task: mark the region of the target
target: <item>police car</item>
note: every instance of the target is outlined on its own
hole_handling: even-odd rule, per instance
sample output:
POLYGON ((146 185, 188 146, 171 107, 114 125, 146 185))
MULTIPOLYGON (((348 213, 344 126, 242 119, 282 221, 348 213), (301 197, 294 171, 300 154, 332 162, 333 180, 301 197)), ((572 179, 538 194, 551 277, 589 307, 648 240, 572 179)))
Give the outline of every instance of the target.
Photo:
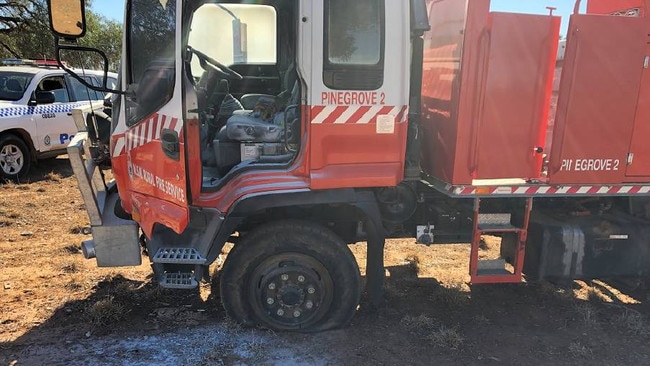
MULTIPOLYGON (((0 180, 7 179, 17 181, 26 175, 32 163, 40 159, 50 158, 66 153, 65 148, 77 130, 71 115, 71 110, 92 104, 93 109, 103 107, 104 93, 91 90, 67 74, 63 69, 56 67, 56 61, 5 59, 0 67, 0 180)), ((102 86, 103 72, 77 69, 76 73, 92 85, 102 86)), ((118 75, 109 72, 107 84, 112 90, 115 86, 118 75)))

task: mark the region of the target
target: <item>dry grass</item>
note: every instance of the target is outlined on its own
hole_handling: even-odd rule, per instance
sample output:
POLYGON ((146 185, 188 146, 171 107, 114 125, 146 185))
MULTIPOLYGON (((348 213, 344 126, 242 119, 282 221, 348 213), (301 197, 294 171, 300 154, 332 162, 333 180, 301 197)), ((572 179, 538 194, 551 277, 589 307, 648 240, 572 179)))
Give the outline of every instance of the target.
POLYGON ((62 177, 60 174, 52 171, 45 176, 46 180, 54 182, 58 182, 61 181, 62 177))
POLYGON ((84 313, 91 324, 95 326, 105 326, 122 320, 126 314, 125 307, 121 304, 115 301, 113 296, 109 296, 86 307, 84 313))
POLYGON ((432 319, 423 314, 416 317, 406 315, 400 321, 401 326, 413 334, 421 338, 428 340, 433 346, 446 349, 456 350, 463 344, 464 338, 456 327, 448 327, 437 323, 432 319))
POLYGON ((437 325, 434 320, 423 314, 416 317, 407 315, 402 318, 400 322, 401 326, 405 328, 416 335, 420 336, 424 336, 428 333, 432 331, 437 325))
POLYGON ((580 359, 590 358, 593 354, 592 350, 588 347, 577 341, 576 341, 569 343, 568 350, 570 355, 574 358, 582 358, 580 359))
POLYGON ((461 283, 454 283, 443 285, 439 288, 432 294, 430 298, 436 303, 450 308, 454 308, 463 306, 467 304, 469 299, 469 292, 465 289, 466 285, 461 283))
POLYGON ((426 338, 431 341, 432 344, 437 347, 455 350, 459 349, 462 345, 464 341, 463 337, 457 328, 449 328, 443 325, 441 325, 435 330, 429 334, 426 338))
POLYGON ((640 313, 636 311, 629 309, 625 309, 622 313, 618 315, 614 318, 614 322, 618 325, 622 327, 628 332, 636 336, 645 336, 650 335, 650 327, 648 326, 646 318, 640 313))
POLYGON ((79 270, 78 266, 75 262, 71 262, 62 266, 61 269, 64 273, 77 273, 79 270))
POLYGON ((410 255, 405 258, 406 264, 406 266, 410 275, 417 277, 420 271, 419 267, 420 265, 420 260, 418 256, 414 254, 415 255, 410 255))
POLYGON ((598 310, 591 304, 587 302, 578 302, 574 307, 577 316, 583 325, 590 328, 595 328, 600 324, 598 310))

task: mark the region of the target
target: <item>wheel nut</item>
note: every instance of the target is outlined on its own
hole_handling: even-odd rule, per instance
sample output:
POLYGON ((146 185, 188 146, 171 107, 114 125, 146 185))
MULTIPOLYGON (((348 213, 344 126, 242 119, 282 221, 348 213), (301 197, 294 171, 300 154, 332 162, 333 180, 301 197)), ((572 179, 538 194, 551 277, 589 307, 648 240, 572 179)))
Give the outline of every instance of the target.
POLYGON ((315 288, 313 287, 309 287, 308 289, 308 293, 310 294, 314 294, 315 292, 315 288))
POLYGON ((276 284, 274 283, 270 283, 268 286, 269 289, 271 290, 275 290, 276 286, 276 284))
POLYGON ((267 301, 266 301, 268 305, 272 305, 274 303, 274 299, 269 297, 268 299, 267 297, 267 301))
POLYGON ((294 310, 293 316, 296 318, 300 317, 301 314, 300 311, 296 310, 295 312, 294 310))
POLYGON ((299 275, 298 277, 298 281, 300 282, 304 282, 305 281, 305 277, 303 275, 299 275))
POLYGON ((308 301, 305 303, 305 307, 308 309, 312 309, 313 307, 313 303, 312 301, 308 301))
POLYGON ((281 277, 281 278, 283 281, 287 281, 289 278, 290 277, 286 274, 282 274, 281 277))
POLYGON ((278 309, 276 313, 277 313, 278 316, 283 316, 284 314, 284 310, 282 309, 278 309))

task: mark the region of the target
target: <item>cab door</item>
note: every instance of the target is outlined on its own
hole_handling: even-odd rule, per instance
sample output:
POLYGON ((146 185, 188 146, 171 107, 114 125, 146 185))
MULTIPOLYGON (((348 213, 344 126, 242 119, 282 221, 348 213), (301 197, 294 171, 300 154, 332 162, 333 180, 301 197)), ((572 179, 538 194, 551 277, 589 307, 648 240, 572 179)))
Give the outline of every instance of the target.
POLYGON ((114 165, 118 154, 124 149, 129 184, 127 197, 121 194, 127 208, 131 206, 133 215, 149 238, 155 224, 162 224, 181 234, 188 222, 188 204, 189 198, 186 174, 186 155, 183 130, 184 120, 182 97, 182 69, 180 39, 180 0, 164 1, 131 1, 127 33, 126 81, 128 93, 125 97, 125 131, 122 140, 114 135, 112 147, 114 165))
POLYGON ((311 187, 318 189, 352 187, 395 186, 403 179, 406 136, 407 132, 408 76, 410 53, 410 20, 409 7, 402 2, 385 0, 303 0, 300 5, 305 19, 301 23, 301 75, 307 75, 308 87, 310 130, 310 167, 311 187))

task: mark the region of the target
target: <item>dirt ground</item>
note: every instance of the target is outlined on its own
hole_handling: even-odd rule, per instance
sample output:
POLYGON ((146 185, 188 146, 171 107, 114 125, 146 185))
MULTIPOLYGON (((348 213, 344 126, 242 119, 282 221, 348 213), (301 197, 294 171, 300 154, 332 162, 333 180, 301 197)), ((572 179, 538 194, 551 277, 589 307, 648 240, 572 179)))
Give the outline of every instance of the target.
MULTIPOLYGON (((59 158, 40 163, 25 184, 0 183, 0 365, 271 365, 428 365, 432 364, 495 365, 525 364, 534 365, 650 365, 650 281, 643 279, 578 281, 560 286, 548 283, 469 286, 467 273, 469 246, 465 244, 425 247, 406 239, 387 242, 386 261, 387 281, 384 303, 378 311, 370 312, 362 306, 348 328, 315 334, 272 333, 268 331, 242 328, 225 318, 218 295, 211 293, 211 284, 204 284, 195 292, 162 290, 152 283, 148 263, 134 268, 98 269, 93 260, 84 260, 78 244, 86 238, 87 216, 67 159, 59 158)), ((362 267, 365 260, 363 243, 351 246, 362 267)), ((485 255, 497 249, 498 239, 487 237, 485 255)))

